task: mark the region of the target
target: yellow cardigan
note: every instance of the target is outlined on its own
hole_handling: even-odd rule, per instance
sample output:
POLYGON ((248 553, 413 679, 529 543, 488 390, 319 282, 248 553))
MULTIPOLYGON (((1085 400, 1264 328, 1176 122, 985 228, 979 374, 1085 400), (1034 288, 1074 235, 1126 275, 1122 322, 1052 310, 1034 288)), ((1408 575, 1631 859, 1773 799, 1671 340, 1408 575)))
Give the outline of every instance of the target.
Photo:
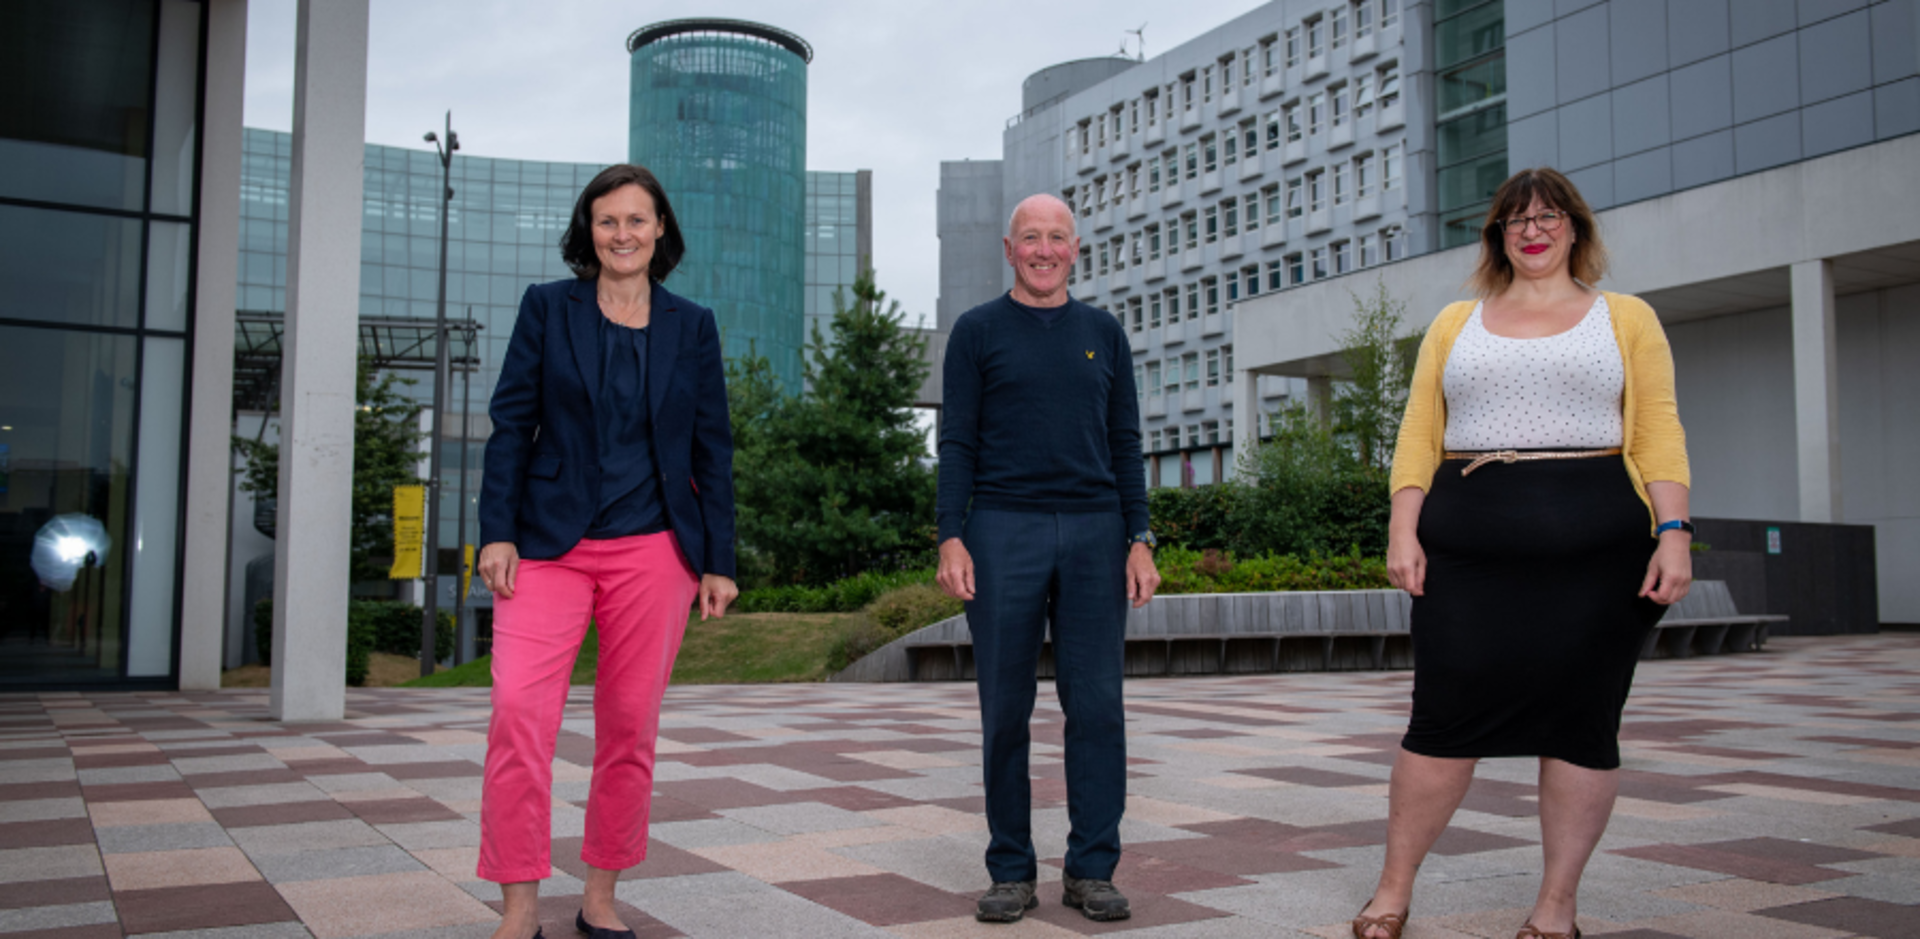
MULTIPOLYGON (((1605 292, 1615 336, 1624 363, 1623 414, 1623 458, 1637 493, 1653 513, 1645 482, 1668 481, 1690 486, 1690 471, 1674 391, 1674 371, 1669 342, 1652 308, 1635 296, 1605 292)), ((1427 491, 1443 458, 1446 414, 1442 380, 1450 350, 1475 307, 1474 300, 1449 304, 1431 323, 1421 346, 1396 447, 1390 479, 1390 491, 1412 487, 1427 491)))

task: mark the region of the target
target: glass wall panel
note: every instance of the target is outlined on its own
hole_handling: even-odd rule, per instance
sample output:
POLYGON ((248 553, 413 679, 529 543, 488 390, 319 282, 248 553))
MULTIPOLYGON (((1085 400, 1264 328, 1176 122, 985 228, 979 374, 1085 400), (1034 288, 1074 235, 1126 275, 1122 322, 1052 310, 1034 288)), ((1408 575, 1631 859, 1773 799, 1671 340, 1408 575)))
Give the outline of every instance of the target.
POLYGON ((1506 148, 1507 142, 1505 106, 1501 103, 1438 126, 1438 161, 1440 166, 1448 166, 1506 148))
POLYGON ((178 562, 180 469, 186 359, 184 339, 148 338, 145 342, 140 386, 139 469, 136 479, 134 530, 130 544, 131 580, 126 674, 133 677, 166 675, 171 671, 178 562))
POLYGON ((192 227, 185 223, 156 221, 149 224, 148 265, 147 270, 146 328, 160 330, 185 331, 187 323, 187 303, 190 274, 192 227))
POLYGON ((1439 75, 1437 81, 1440 113, 1444 115, 1468 107, 1503 98, 1506 90, 1506 75, 1504 53, 1439 75))
POLYGON ((1488 201, 1508 175, 1506 152, 1502 151, 1439 171, 1439 206, 1442 211, 1488 201))
POLYGON ((131 458, 136 379, 135 337, 55 329, 0 326, 0 682, 67 682, 118 678, 121 666, 131 458))
POLYGON ((0 196, 139 211, 144 205, 154 18, 153 0, 91 0, 55 3, 8 3, 0 6, 0 104, 0 196))
POLYGON ((1436 59, 1436 68, 1442 69, 1503 47, 1504 43, 1504 5, 1500 3, 1487 3, 1463 14, 1436 23, 1434 28, 1436 59))
POLYGON ((163 0, 159 16, 160 45, 155 71, 155 94, 150 212, 188 217, 192 211, 196 127, 195 120, 199 51, 199 24, 202 4, 188 0, 163 0))
POLYGON ((84 325, 130 327, 137 326, 140 279, 140 222, 128 219, 0 204, 0 317, 84 325))

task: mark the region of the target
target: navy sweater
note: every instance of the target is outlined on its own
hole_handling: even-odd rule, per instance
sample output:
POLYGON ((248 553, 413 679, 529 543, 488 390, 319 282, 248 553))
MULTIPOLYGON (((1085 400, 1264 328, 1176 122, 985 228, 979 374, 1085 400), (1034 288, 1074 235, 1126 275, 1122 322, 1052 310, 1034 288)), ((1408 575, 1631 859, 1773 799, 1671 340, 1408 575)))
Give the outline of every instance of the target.
POLYGON ((965 312, 952 327, 944 361, 937 516, 939 541, 959 536, 968 508, 1048 513, 1122 512, 1129 532, 1145 531, 1149 524, 1132 356, 1127 336, 1114 316, 1074 299, 1064 309, 1036 311, 1004 295, 965 312))

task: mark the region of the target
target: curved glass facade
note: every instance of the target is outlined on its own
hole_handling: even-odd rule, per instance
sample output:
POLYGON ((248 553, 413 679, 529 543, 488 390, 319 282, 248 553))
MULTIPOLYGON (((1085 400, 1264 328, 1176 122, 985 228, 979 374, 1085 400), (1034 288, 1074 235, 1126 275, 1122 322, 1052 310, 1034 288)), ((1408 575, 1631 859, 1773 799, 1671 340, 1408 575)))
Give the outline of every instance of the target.
POLYGON ((667 190, 687 243, 687 253, 668 283, 677 292, 714 309, 730 356, 742 354, 749 344, 768 359, 791 393, 801 388, 801 352, 804 342, 804 241, 807 58, 786 44, 712 23, 712 28, 667 33, 641 30, 631 51, 630 160, 653 171, 667 190))

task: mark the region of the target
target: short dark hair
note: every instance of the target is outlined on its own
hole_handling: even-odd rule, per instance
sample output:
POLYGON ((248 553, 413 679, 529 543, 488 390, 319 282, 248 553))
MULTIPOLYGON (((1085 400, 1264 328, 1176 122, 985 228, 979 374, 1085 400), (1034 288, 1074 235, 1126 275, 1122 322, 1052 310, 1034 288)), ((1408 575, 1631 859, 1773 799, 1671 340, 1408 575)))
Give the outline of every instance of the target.
POLYGON ((1547 208, 1565 213, 1573 228, 1574 242, 1568 256, 1569 271, 1574 279, 1590 287, 1603 277, 1607 268, 1607 252, 1599 236, 1595 216, 1573 183, 1563 173, 1544 167, 1517 171, 1498 188, 1485 218, 1481 235, 1481 256, 1468 285, 1483 298, 1505 291, 1515 278, 1512 264, 1506 253, 1504 219, 1524 214, 1536 196, 1547 208))
POLYGON ((637 185, 649 195, 664 229, 661 237, 656 241, 648 273, 652 281, 663 284, 685 254, 685 242, 663 187, 652 173, 644 167, 630 164, 616 164, 600 172, 587 185, 576 200, 569 223, 560 240, 562 259, 580 279, 593 279, 600 273, 600 264, 594 248, 592 233, 592 205, 600 198, 624 186, 637 185))

